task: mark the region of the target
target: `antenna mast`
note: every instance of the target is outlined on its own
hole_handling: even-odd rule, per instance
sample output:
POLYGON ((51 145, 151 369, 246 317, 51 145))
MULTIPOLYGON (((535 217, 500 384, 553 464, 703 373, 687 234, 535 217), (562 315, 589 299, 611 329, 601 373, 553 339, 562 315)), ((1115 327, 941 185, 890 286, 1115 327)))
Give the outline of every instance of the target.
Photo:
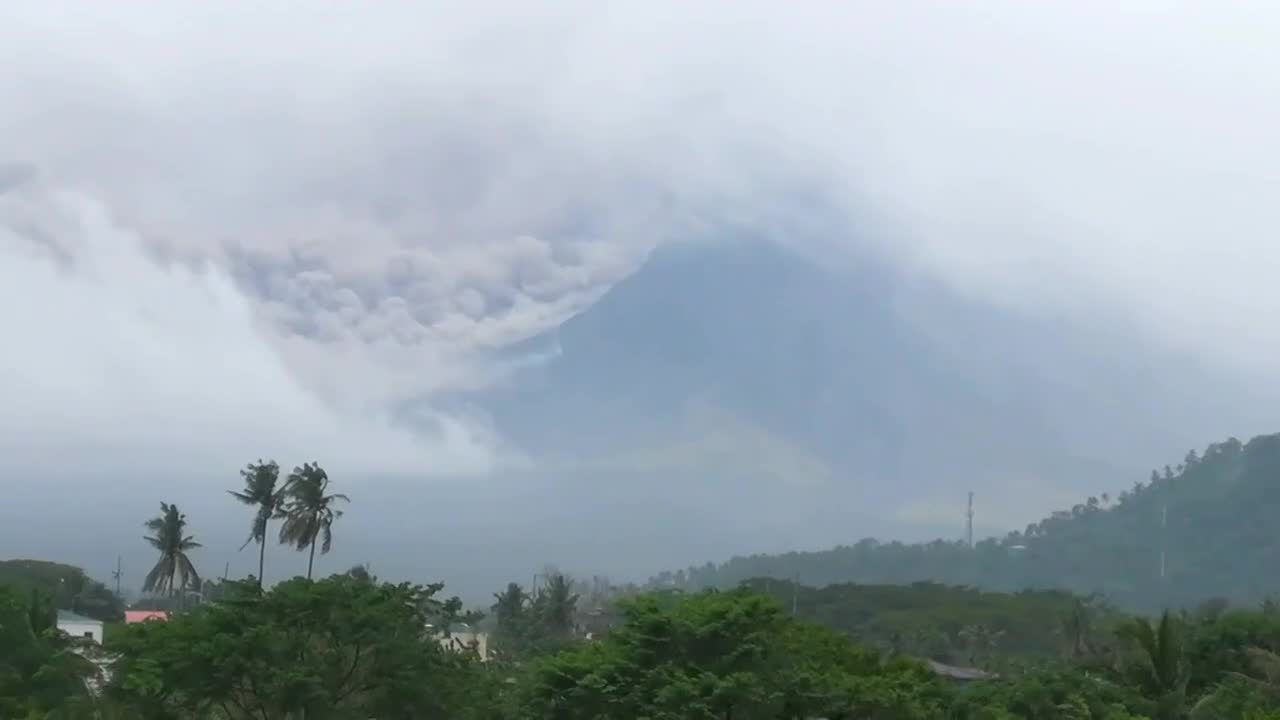
POLYGON ((973 532, 973 525, 974 511, 973 506, 974 494, 971 490, 968 494, 968 505, 966 515, 967 524, 966 527, 966 541, 969 548, 974 547, 973 532))
POLYGON ((1168 508, 1167 503, 1162 507, 1161 526, 1161 541, 1160 564, 1160 578, 1163 580, 1166 576, 1167 546, 1167 514, 1168 508))

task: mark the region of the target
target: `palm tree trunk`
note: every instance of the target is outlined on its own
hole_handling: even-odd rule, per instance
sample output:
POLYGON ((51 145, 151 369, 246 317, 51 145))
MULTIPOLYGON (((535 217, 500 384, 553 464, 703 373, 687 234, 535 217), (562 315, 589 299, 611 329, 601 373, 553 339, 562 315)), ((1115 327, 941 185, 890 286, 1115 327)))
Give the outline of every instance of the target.
POLYGON ((312 577, 312 572, 315 550, 315 537, 313 536, 310 543, 310 550, 307 579, 310 580, 312 577))
POLYGON ((265 532, 260 542, 260 557, 258 579, 258 583, 260 590, 263 586, 263 579, 265 556, 265 532))

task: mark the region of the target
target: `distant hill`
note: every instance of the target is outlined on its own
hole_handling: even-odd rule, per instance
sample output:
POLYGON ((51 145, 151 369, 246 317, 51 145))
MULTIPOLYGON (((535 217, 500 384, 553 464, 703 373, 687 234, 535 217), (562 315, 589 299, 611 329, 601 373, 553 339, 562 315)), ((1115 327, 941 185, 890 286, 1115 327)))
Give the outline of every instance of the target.
POLYGON ((51 562, 35 560, 15 559, 0 562, 0 584, 19 588, 25 593, 35 590, 49 597, 56 608, 71 610, 87 616, 106 621, 120 620, 123 616, 123 605, 120 599, 101 583, 90 578, 78 567, 51 562))
POLYGON ((1109 495, 1095 496, 1002 538, 982 540, 973 549, 956 540, 909 544, 868 539, 826 551, 747 556, 658 576, 655 584, 691 587, 729 587, 754 577, 799 578, 802 583, 822 585, 836 583, 911 583, 926 580, 1001 590, 1059 588, 1081 593, 1100 593, 1121 606, 1141 610, 1193 606, 1218 597, 1240 604, 1259 602, 1280 591, 1280 436, 1259 436, 1244 444, 1234 438, 1209 446, 1202 454, 1192 451, 1179 463, 1152 472, 1150 479, 1109 495))

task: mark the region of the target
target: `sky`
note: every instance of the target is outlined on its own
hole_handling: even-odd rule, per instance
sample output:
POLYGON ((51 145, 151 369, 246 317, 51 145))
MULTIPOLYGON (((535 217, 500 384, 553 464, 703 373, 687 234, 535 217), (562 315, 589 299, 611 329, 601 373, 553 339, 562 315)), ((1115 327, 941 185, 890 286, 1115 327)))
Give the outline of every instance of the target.
POLYGON ((300 460, 319 455, 337 477, 412 476, 423 483, 483 481, 525 456, 484 422, 432 402, 441 393, 488 387, 509 372, 494 353, 564 321, 637 267, 650 250, 712 223, 803 225, 815 201, 840 231, 807 249, 817 254, 867 249, 980 301, 1045 315, 1123 322, 1153 341, 1254 382, 1271 384, 1280 347, 1276 189, 1280 189, 1279 11, 1258 3, 813 2, 787 8, 762 0, 531 3, 135 2, 85 4, 13 1, 0 15, 0 288, 4 348, 0 369, 0 484, 13 484, 7 520, 33 522, 37 486, 92 505, 108 501, 107 484, 147 498, 121 510, 145 514, 157 487, 199 503, 204 486, 261 454, 300 460))

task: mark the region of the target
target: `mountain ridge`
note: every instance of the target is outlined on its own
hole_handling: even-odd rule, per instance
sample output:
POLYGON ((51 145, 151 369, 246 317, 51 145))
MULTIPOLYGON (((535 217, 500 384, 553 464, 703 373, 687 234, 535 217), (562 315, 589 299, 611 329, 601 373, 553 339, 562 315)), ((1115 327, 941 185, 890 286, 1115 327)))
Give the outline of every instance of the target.
MULTIPOLYGON (((973 489, 989 498, 1008 497, 1009 510, 987 515, 996 526, 1011 521, 1018 507, 1048 508, 1077 490, 1099 491, 1143 471, 1133 458, 1160 456, 1209 434, 1180 428, 1179 418, 1200 426, 1205 400, 1178 384, 1201 373, 1181 365, 1156 375, 1144 359, 1161 351, 1133 337, 1103 353, 1089 330, 1060 319, 1026 317, 969 301, 875 259, 826 267, 778 242, 732 241, 659 249, 639 271, 619 282, 591 306, 527 347, 559 347, 557 355, 523 371, 476 401, 491 414, 499 433, 536 457, 631 454, 688 444, 682 432, 691 402, 713 407, 829 467, 835 482, 820 504, 875 505, 935 533, 944 521, 959 529, 960 507, 949 521, 938 510, 973 489)), ((733 479, 705 476, 705 482, 731 483, 733 479)), ((677 486, 697 479, 681 475, 677 486)))
POLYGON ((649 582, 657 586, 726 587, 758 577, 794 579, 806 584, 935 582, 1001 591, 1017 591, 1029 588, 1064 590, 1083 594, 1098 593, 1129 609, 1148 611, 1168 607, 1191 607, 1218 598, 1249 605, 1280 593, 1280 579, 1273 574, 1275 557, 1280 557, 1280 534, 1273 531, 1273 520, 1280 507, 1280 434, 1258 435, 1245 444, 1234 438, 1209 445, 1202 454, 1191 450, 1180 463, 1152 472, 1150 479, 1120 490, 1115 496, 1096 496, 1001 537, 984 539, 970 548, 965 542, 937 540, 925 543, 882 542, 869 538, 823 551, 752 555, 660 574, 649 582))

